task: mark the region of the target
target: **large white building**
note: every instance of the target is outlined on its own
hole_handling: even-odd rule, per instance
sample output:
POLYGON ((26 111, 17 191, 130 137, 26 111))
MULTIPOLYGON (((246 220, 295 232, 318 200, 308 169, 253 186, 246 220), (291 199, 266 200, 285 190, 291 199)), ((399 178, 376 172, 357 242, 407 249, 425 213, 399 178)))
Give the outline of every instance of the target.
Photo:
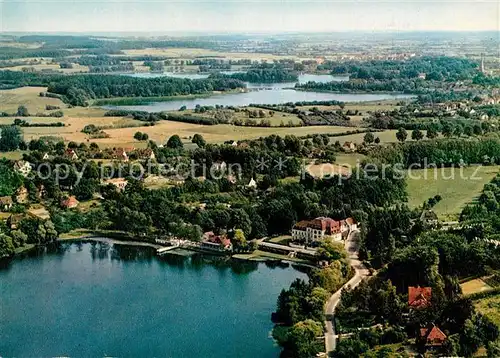
POLYGON ((314 242, 323 240, 329 238, 335 241, 341 241, 350 231, 358 229, 354 219, 350 218, 339 221, 324 217, 319 217, 312 220, 304 220, 296 223, 292 229, 292 237, 293 241, 297 241, 314 242))

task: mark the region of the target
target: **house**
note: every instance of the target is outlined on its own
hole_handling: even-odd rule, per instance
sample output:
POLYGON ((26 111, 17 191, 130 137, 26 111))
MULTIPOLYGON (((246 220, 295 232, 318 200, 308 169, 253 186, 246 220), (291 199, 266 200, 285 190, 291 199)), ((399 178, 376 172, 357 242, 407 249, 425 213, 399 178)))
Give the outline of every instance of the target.
POLYGON ((425 225, 431 227, 435 227, 438 225, 439 221, 437 214, 432 210, 424 210, 421 215, 420 219, 424 224, 425 225))
POLYGON ((21 186, 16 192, 15 197, 16 198, 16 202, 20 204, 24 204, 28 202, 29 197, 29 193, 25 186, 21 186))
POLYGON ((50 157, 48 153, 44 153, 43 157, 42 155, 42 160, 49 160, 50 158, 50 157))
POLYGON ((446 334, 441 331, 438 327, 433 324, 429 327, 420 329, 420 333, 419 338, 420 342, 424 343, 427 348, 432 348, 439 347, 443 345, 447 338, 446 334))
POLYGON ((426 73, 419 73, 418 76, 419 79, 421 79, 425 80, 426 78, 426 73))
POLYGON ((3 196, 5 197, 0 197, 0 211, 4 211, 4 212, 8 211, 12 208, 13 204, 13 202, 12 197, 8 196, 3 196))
POLYGON ((73 161, 79 160, 77 159, 79 158, 78 156, 74 150, 68 148, 65 152, 64 156, 69 159, 73 161))
POLYGON ((112 179, 104 180, 103 183, 104 185, 108 185, 110 184, 115 186, 119 191, 123 191, 128 184, 128 182, 126 179, 122 178, 114 178, 112 179))
POLYGON ((231 141, 230 144, 231 146, 235 147, 239 146, 238 145, 237 141, 231 141))
POLYGON ((114 150, 113 155, 113 159, 116 159, 121 161, 128 162, 129 160, 129 158, 127 152, 122 148, 118 148, 114 150))
POLYGON ((71 196, 61 201, 61 205, 63 208, 70 209, 75 208, 79 205, 79 201, 73 196, 71 196))
POLYGON ((247 187, 251 188, 255 188, 257 187, 257 183, 252 177, 250 181, 247 185, 247 187))
POLYGON ((11 215, 7 220, 7 223, 8 227, 12 230, 17 230, 19 227, 20 222, 21 222, 24 217, 24 215, 22 214, 13 214, 15 215, 11 215))
POLYGON ((356 149, 356 143, 349 141, 344 142, 344 143, 342 147, 344 151, 349 152, 354 152, 356 149))
POLYGON ((145 160, 155 160, 156 158, 154 151, 150 148, 145 148, 147 149, 139 149, 135 150, 135 152, 137 156, 138 159, 145 160))
POLYGON ((14 164, 14 170, 21 174, 24 177, 26 177, 31 173, 32 169, 32 164, 26 161, 16 161, 14 164))
POLYGON ((227 251, 232 251, 233 247, 231 242, 226 236, 222 235, 215 235, 212 231, 204 233, 201 245, 201 248, 214 251, 218 251, 222 252, 227 251))
POLYGON ((352 218, 350 217, 346 219, 345 220, 345 221, 349 229, 349 232, 359 229, 358 228, 357 222, 352 218))
POLYGON ((416 309, 420 309, 425 308, 431 305, 432 293, 432 287, 419 287, 421 286, 414 287, 410 286, 408 289, 408 304, 410 308, 416 309))

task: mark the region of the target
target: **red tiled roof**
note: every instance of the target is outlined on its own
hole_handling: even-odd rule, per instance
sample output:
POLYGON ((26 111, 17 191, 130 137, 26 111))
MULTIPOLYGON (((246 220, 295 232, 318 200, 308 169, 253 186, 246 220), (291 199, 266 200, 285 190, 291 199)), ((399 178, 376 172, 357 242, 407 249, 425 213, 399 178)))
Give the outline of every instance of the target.
POLYGON ((447 338, 446 334, 445 334, 436 326, 434 325, 430 328, 421 328, 420 330, 420 334, 421 338, 425 338, 427 344, 436 345, 441 345, 447 338))
POLYGON ((408 289, 408 303, 410 307, 417 308, 421 308, 426 307, 431 304, 432 292, 432 287, 418 287, 420 286, 414 287, 410 286, 408 289))
POLYGON ((70 197, 62 201, 62 206, 66 207, 70 207, 75 206, 79 204, 78 200, 73 196, 70 197))

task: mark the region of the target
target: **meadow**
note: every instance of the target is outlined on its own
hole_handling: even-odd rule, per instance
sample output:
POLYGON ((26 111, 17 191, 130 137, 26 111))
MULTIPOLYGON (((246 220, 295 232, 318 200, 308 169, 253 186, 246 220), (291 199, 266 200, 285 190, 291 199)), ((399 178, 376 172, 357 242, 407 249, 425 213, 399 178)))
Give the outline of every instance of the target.
POLYGON ((433 207, 433 209, 441 220, 456 220, 464 206, 468 203, 474 201, 481 192, 485 184, 492 180, 499 172, 500 166, 471 166, 462 168, 452 168, 426 169, 412 170, 407 178, 408 202, 409 206, 413 208, 421 205, 430 198, 438 194, 442 196, 442 200, 433 207))

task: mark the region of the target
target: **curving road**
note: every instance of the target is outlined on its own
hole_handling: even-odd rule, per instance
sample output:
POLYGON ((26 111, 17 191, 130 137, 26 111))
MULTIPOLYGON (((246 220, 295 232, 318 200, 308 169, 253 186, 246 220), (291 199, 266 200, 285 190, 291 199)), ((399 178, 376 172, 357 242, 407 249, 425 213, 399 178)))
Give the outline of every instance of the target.
POLYGON ((355 272, 354 276, 340 289, 331 296, 326 305, 325 312, 326 321, 325 322, 326 327, 325 342, 326 353, 329 357, 335 349, 336 345, 336 339, 335 328, 333 324, 333 320, 334 310, 340 301, 342 288, 349 286, 352 288, 356 287, 363 279, 370 275, 369 271, 358 258, 358 254, 357 239, 359 234, 359 230, 354 230, 349 235, 345 243, 345 248, 348 254, 350 265, 354 268, 355 272))

